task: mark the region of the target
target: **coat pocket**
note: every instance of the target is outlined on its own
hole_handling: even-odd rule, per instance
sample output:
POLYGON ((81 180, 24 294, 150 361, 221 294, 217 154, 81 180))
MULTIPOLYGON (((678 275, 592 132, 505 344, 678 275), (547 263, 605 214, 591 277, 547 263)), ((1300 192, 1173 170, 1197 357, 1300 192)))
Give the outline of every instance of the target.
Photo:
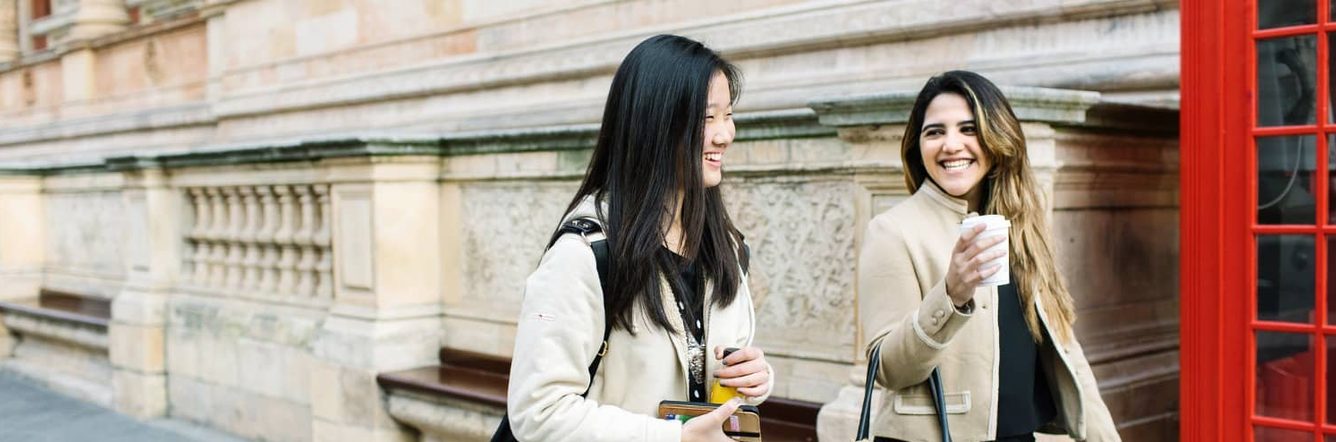
MULTIPOLYGON (((896 413, 904 415, 932 415, 936 414, 933 398, 929 395, 911 394, 902 394, 896 393, 893 403, 893 409, 896 413)), ((971 408, 971 395, 969 391, 950 393, 944 394, 947 414, 966 414, 971 408)))

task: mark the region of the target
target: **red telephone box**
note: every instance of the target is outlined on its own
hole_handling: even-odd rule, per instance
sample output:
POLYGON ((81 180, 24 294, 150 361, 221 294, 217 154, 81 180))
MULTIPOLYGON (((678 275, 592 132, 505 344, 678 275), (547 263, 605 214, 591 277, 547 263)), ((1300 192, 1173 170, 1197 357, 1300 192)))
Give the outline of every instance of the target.
POLYGON ((1183 0, 1182 7, 1181 266, 1181 436, 1184 441, 1273 441, 1336 442, 1336 409, 1329 401, 1336 397, 1329 371, 1336 355, 1336 291, 1336 259, 1329 259, 1329 251, 1336 248, 1336 172, 1336 120, 1333 116, 1333 79, 1330 51, 1336 44, 1336 0, 1183 0))

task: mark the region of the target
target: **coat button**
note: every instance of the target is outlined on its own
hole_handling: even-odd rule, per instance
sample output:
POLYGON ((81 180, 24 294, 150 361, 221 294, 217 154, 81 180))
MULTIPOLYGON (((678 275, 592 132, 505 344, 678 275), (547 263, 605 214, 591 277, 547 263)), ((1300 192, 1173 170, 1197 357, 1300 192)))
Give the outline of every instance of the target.
POLYGON ((940 310, 939 310, 935 312, 934 317, 936 318, 940 318, 944 317, 945 313, 944 311, 940 310))
POLYGON ((935 325, 938 325, 940 322, 941 321, 940 318, 934 318, 932 322, 934 326, 935 325))

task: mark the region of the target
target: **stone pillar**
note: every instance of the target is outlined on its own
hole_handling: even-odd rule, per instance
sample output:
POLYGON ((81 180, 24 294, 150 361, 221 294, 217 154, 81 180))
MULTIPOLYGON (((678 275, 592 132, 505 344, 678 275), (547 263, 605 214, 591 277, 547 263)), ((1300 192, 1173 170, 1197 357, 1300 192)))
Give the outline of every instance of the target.
POLYGON ((17 0, 0 0, 0 63, 8 63, 16 60, 19 54, 18 15, 18 9, 17 0))
POLYGON ((328 160, 333 184, 329 190, 333 227, 334 260, 333 307, 316 336, 310 389, 313 420, 312 437, 316 440, 345 441, 396 441, 411 438, 412 432, 391 419, 384 404, 385 399, 374 379, 377 373, 436 364, 441 341, 440 250, 432 245, 439 244, 439 159, 434 157, 413 157, 405 158, 328 160))
MULTIPOLYGON (((0 212, 7 216, 0 216, 0 299, 28 298, 37 296, 41 281, 45 244, 44 221, 45 217, 40 177, 14 176, 0 176, 0 212)), ((2 322, 0 322, 0 360, 9 357, 16 342, 2 322)))
MULTIPOLYGON (((810 105, 817 113, 821 124, 835 127, 842 141, 849 144, 856 158, 887 169, 887 173, 877 173, 855 178, 868 190, 862 205, 868 208, 857 222, 859 233, 856 246, 861 248, 861 232, 870 218, 899 202, 906 196, 903 181, 903 165, 900 159, 900 142, 917 90, 896 93, 867 95, 814 102, 810 105)), ((1031 88, 1002 88, 1009 99, 1026 135, 1031 164, 1046 195, 1052 200, 1054 177, 1057 167, 1054 125, 1069 125, 1083 122, 1088 109, 1098 101, 1098 94, 1089 92, 1031 88)), ((840 390, 836 399, 824 405, 818 415, 818 436, 821 441, 845 441, 853 439, 862 402, 866 363, 862 350, 866 345, 866 336, 851 336, 859 353, 849 373, 850 383, 840 390)), ((873 400, 873 414, 875 418, 882 391, 876 391, 873 400)))
POLYGON ((96 57, 92 49, 86 48, 69 52, 61 56, 62 97, 65 102, 75 102, 87 100, 94 98, 96 93, 96 78, 95 65, 96 57))
POLYGON ((113 366, 114 405, 119 412, 139 418, 163 416, 167 410, 165 358, 165 336, 167 300, 180 269, 182 242, 180 227, 183 195, 169 187, 162 169, 150 166, 145 168, 136 167, 125 172, 124 202, 126 207, 125 258, 126 283, 113 300, 109 339, 110 360, 113 366))
POLYGON ((129 17, 123 0, 80 0, 66 41, 72 41, 90 39, 122 31, 129 23, 129 17))
POLYGON ((0 299, 36 297, 41 280, 42 265, 45 258, 45 218, 41 178, 33 176, 0 176, 0 214, 6 214, 0 217, 0 299))

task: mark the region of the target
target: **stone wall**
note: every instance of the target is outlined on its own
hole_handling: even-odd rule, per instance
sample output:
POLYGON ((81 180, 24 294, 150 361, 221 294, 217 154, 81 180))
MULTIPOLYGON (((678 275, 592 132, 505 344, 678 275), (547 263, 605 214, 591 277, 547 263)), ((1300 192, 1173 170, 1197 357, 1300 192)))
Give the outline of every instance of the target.
MULTIPOLYGON (((906 94, 859 95, 916 90, 930 74, 956 68, 978 70, 1001 84, 1088 90, 1100 95, 1022 91, 1019 105, 1036 162, 1052 196, 1057 247, 1081 310, 1078 330, 1128 440, 1172 440, 1176 403, 1145 400, 1176 389, 1176 122, 1179 18, 1177 2, 1166 0, 1096 0, 1021 2, 899 0, 579 1, 391 0, 128 0, 140 11, 137 23, 126 23, 102 0, 78 0, 69 11, 90 10, 45 52, 0 34, 0 210, 27 216, 0 216, 0 299, 32 296, 41 285, 114 299, 108 347, 112 395, 100 401, 137 417, 170 415, 269 440, 398 439, 416 435, 390 418, 396 406, 372 381, 376 372, 430 364, 441 346, 509 356, 522 286, 584 171, 612 71, 631 46, 650 35, 671 31, 701 39, 740 65, 748 81, 738 109, 739 140, 729 154, 725 199, 753 249, 751 281, 761 325, 757 336, 780 374, 776 395, 823 403, 822 432, 826 440, 847 440, 851 407, 856 407, 863 337, 856 335, 855 261, 866 221, 906 197, 897 154, 906 94)), ((485 432, 496 410, 400 400, 398 410, 420 417, 462 416, 485 432)), ((25 2, 1 2, 0 28, 31 32, 25 2)))

